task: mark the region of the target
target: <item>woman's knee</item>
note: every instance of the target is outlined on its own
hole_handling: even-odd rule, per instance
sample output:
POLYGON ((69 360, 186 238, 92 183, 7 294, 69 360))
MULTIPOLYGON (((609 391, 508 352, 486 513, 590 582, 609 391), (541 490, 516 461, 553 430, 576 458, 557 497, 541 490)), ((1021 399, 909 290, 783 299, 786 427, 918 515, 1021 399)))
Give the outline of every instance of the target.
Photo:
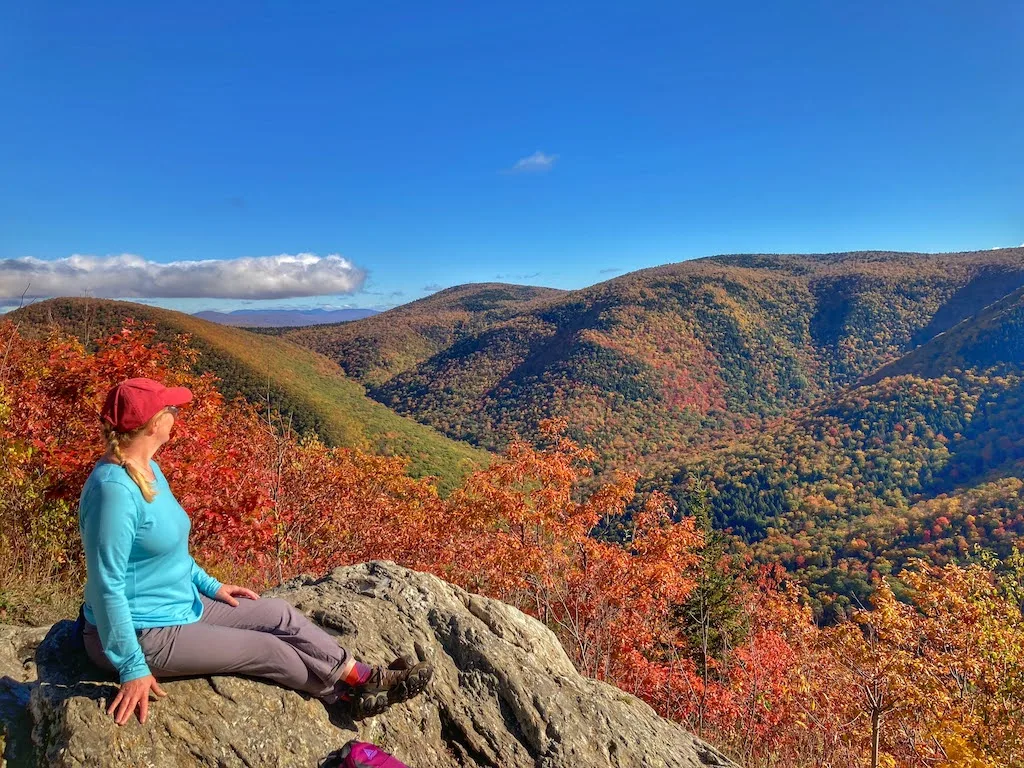
POLYGON ((276 622, 276 626, 284 626, 298 622, 305 617, 290 603, 282 598, 260 598, 260 602, 267 602, 263 607, 268 619, 276 622))

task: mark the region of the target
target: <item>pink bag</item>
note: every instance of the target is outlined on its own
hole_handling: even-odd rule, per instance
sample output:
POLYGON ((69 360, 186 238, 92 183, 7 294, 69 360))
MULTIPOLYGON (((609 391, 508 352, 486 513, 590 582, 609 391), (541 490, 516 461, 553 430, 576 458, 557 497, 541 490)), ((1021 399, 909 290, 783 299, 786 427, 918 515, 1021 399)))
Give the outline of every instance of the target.
POLYGON ((344 745, 341 749, 329 756, 327 761, 320 765, 325 768, 329 765, 344 768, 408 768, 410 767, 374 744, 352 740, 344 745))

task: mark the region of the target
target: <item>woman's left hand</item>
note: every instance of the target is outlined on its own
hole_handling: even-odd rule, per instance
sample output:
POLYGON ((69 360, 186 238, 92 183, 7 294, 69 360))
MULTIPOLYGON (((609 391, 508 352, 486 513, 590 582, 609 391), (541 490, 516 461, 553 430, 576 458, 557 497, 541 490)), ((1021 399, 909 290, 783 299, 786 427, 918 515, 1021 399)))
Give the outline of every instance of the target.
POLYGON ((238 606, 238 601, 233 597, 236 595, 255 600, 260 598, 258 594, 244 587, 230 584, 223 584, 216 593, 215 598, 232 606, 238 606))

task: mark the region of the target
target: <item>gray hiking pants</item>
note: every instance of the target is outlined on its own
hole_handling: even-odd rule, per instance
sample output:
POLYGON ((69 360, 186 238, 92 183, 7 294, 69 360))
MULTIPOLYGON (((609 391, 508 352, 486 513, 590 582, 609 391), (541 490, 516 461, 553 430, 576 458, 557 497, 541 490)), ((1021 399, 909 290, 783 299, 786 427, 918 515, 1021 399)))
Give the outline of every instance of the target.
MULTIPOLYGON (((200 621, 183 625, 137 629, 136 634, 148 665, 155 678, 220 674, 242 674, 269 679, 291 689, 305 692, 329 702, 335 701, 334 682, 349 671, 355 660, 333 637, 308 619, 303 613, 282 598, 262 598, 255 600, 237 596, 238 607, 200 595, 204 608, 200 621)), ((86 621, 83 632, 86 651, 91 661, 101 668, 116 674, 116 670, 104 653, 96 626, 86 621)))

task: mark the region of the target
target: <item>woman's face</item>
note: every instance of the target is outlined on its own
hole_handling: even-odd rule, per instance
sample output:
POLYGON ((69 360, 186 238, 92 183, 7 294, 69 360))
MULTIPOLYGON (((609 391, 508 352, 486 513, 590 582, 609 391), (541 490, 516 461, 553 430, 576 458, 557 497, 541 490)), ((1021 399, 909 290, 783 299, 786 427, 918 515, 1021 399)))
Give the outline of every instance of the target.
POLYGON ((177 407, 170 406, 162 411, 156 418, 154 426, 156 427, 155 434, 161 444, 170 440, 171 431, 176 420, 176 415, 178 411, 177 407))

